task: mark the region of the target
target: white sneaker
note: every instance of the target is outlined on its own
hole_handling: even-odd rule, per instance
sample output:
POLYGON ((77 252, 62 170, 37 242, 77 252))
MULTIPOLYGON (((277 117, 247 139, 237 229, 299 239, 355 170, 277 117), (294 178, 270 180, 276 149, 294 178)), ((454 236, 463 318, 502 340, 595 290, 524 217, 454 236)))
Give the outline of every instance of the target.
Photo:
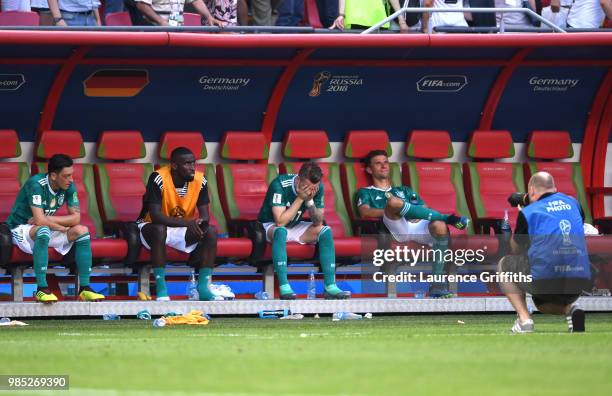
POLYGON ((234 294, 229 286, 222 284, 209 284, 209 289, 212 293, 225 299, 233 299, 235 298, 235 294, 234 294))
POLYGON ((514 323, 514 324, 510 330, 514 333, 532 333, 534 330, 534 323, 532 319, 529 319, 523 322, 518 318, 517 318, 514 323))
POLYGON ((162 296, 160 297, 156 297, 156 301, 169 301, 171 300, 169 296, 162 296))

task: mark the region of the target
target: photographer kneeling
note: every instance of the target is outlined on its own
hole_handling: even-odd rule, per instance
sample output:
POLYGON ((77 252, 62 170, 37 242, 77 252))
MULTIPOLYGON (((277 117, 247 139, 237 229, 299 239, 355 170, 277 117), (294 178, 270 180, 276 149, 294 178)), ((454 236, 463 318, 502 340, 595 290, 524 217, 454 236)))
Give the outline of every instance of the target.
POLYGON ((518 216, 514 235, 510 242, 512 254, 501 258, 498 268, 500 272, 529 275, 532 282, 515 283, 511 282, 499 283, 503 291, 519 316, 511 329, 516 333, 534 332, 534 324, 527 307, 525 293, 530 293, 534 303, 540 312, 566 316, 570 332, 585 332, 585 313, 574 304, 583 290, 590 290, 591 282, 590 266, 583 229, 584 214, 577 200, 556 190, 553 177, 548 172, 538 172, 532 176, 529 182, 527 194, 514 194, 507 200, 514 206, 524 206, 518 216))

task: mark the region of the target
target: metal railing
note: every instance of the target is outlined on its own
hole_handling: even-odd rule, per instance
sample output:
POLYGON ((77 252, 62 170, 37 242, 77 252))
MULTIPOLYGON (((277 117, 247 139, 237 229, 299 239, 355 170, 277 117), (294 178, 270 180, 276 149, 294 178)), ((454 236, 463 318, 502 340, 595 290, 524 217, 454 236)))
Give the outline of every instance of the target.
MULTIPOLYGON (((412 7, 408 7, 407 2, 405 2, 401 9, 397 11, 368 29, 364 30, 361 34, 368 34, 374 31, 379 30, 382 26, 391 21, 406 13, 428 13, 430 14, 436 12, 454 12, 487 13, 523 13, 538 20, 542 23, 551 28, 554 32, 567 33, 565 30, 544 18, 532 10, 527 8, 485 8, 481 7, 473 8, 446 8, 412 7)), ((499 29, 500 33, 504 33, 505 29, 504 18, 501 18, 499 29)), ((430 35, 433 31, 433 27, 430 20, 427 29, 430 35)))

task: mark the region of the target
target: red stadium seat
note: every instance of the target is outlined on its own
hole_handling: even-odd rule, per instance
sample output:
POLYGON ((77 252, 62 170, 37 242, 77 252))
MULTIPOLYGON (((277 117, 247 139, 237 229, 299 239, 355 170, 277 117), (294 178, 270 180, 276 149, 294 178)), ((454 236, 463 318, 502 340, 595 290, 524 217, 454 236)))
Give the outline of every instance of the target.
MULTIPOLYGON (((449 133, 444 131, 415 130, 408 136, 406 154, 410 158, 416 158, 429 161, 408 162, 403 164, 402 168, 403 184, 410 186, 416 193, 420 195, 428 206, 443 213, 454 213, 469 217, 469 210, 466 201, 460 163, 451 162, 434 162, 430 161, 451 158, 454 152, 449 133)), ((450 233, 455 234, 465 233, 450 226, 450 233)), ((467 233, 473 233, 473 227, 471 223, 467 233)))
POLYGON ((223 209, 228 221, 243 220, 252 221, 256 220, 270 181, 277 176, 276 168, 273 164, 251 163, 245 161, 258 161, 267 160, 269 151, 268 143, 264 135, 258 132, 226 132, 220 144, 222 158, 230 160, 243 161, 242 163, 226 163, 217 165, 217 176, 223 209))
MULTIPOLYGON (((136 221, 142 206, 142 198, 145 192, 146 181, 153 170, 152 164, 119 162, 109 163, 100 162, 94 165, 96 189, 103 221, 107 227, 114 222, 132 222, 136 221)), ((145 148, 143 139, 139 131, 102 131, 99 136, 97 147, 97 155, 99 159, 120 161, 144 158, 145 148)))
POLYGON ((202 26, 202 18, 199 14, 191 13, 184 13, 183 16, 184 20, 183 25, 186 26, 202 26))
MULTIPOLYGON (((22 185, 29 177, 29 173, 27 163, 23 162, 12 162, 0 161, 0 185, 2 185, 0 192, 0 222, 5 222, 11 210, 17 195, 22 185)), ((21 156, 21 148, 16 131, 12 130, 0 130, 0 140, 2 143, 0 146, 0 159, 9 159, 21 156)))
MULTIPOLYGON (((392 151, 388 136, 385 130, 362 130, 358 131, 349 131, 345 138, 344 147, 344 155, 346 158, 359 161, 346 162, 341 164, 341 178, 345 203, 352 222, 360 218, 357 209, 355 200, 357 192, 360 188, 370 186, 372 182, 371 178, 365 170, 365 164, 361 161, 371 150, 384 150, 391 157, 392 151)), ((390 174, 392 185, 401 185, 400 165, 396 163, 390 163, 390 174)))
POLYGON ((463 164, 464 171, 463 175, 466 188, 468 202, 475 228, 477 233, 486 233, 487 229, 495 225, 498 220, 503 218, 505 209, 508 211, 511 226, 514 230, 518 210, 510 206, 507 201, 507 197, 513 192, 525 192, 525 184, 520 164, 504 162, 490 162, 485 160, 513 158, 515 153, 512 137, 508 131, 476 131, 470 136, 467 155, 475 161, 463 164))
POLYGON ((591 223, 592 219, 586 195, 583 179, 582 169, 579 162, 560 162, 554 160, 560 160, 574 157, 574 152, 570 136, 567 131, 533 131, 529 136, 527 142, 527 155, 530 161, 524 165, 525 177, 526 181, 535 173, 539 171, 545 171, 551 174, 555 180, 557 190, 561 192, 576 198, 580 203, 583 209, 585 216, 585 222, 591 223))
MULTIPOLYGON (((342 195, 340 179, 339 164, 332 162, 317 162, 323 172, 322 182, 324 190, 325 220, 327 225, 332 228, 336 245, 336 257, 353 257, 361 255, 361 247, 360 238, 353 237, 353 233, 342 195)), ((284 157, 291 160, 309 160, 327 158, 332 154, 327 134, 323 131, 289 131, 285 136, 282 148, 284 157)), ((303 162, 285 162, 280 165, 281 173, 297 173, 303 162)))
POLYGON ((22 11, 7 11, 3 12, 0 12, 0 26, 39 26, 40 20, 38 13, 34 12, 22 11))
POLYGON ((105 16, 105 26, 132 26, 132 22, 130 16, 128 12, 116 12, 114 13, 110 13, 105 16))

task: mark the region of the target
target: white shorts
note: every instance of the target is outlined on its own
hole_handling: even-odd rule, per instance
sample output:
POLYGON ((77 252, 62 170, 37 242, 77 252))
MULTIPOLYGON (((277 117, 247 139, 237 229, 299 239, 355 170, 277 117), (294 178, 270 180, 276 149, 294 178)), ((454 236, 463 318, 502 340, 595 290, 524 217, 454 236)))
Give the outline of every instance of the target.
POLYGON ((383 218, 383 222, 396 241, 402 243, 413 241, 425 245, 431 245, 433 242, 433 238, 430 233, 428 227, 430 222, 426 220, 421 220, 417 222, 411 222, 402 217, 401 219, 395 220, 391 219, 384 215, 383 218))
MULTIPOLYGON (((187 227, 167 227, 166 245, 171 247, 175 249, 186 253, 190 253, 196 249, 197 243, 195 243, 189 246, 186 246, 185 236, 187 231, 187 227)), ((143 222, 138 224, 140 232, 140 238, 143 245, 147 250, 151 250, 142 233, 142 228, 146 225, 151 223, 143 222)))
MULTIPOLYGON (((287 242, 296 242, 302 244, 307 244, 300 241, 300 238, 312 224, 312 222, 307 222, 303 221, 290 228, 287 226, 287 242)), ((268 234, 268 230, 276 224, 272 222, 267 223, 262 223, 265 230, 266 236, 267 241, 271 243, 272 241, 268 234)))
MULTIPOLYGON (((15 244, 19 249, 28 254, 33 254, 34 242, 30 236, 30 231, 35 225, 26 224, 24 225, 20 225, 11 230, 13 244, 15 244)), ((48 246, 56 251, 63 256, 69 252, 74 242, 69 242, 67 233, 59 231, 51 231, 51 235, 48 246)))

